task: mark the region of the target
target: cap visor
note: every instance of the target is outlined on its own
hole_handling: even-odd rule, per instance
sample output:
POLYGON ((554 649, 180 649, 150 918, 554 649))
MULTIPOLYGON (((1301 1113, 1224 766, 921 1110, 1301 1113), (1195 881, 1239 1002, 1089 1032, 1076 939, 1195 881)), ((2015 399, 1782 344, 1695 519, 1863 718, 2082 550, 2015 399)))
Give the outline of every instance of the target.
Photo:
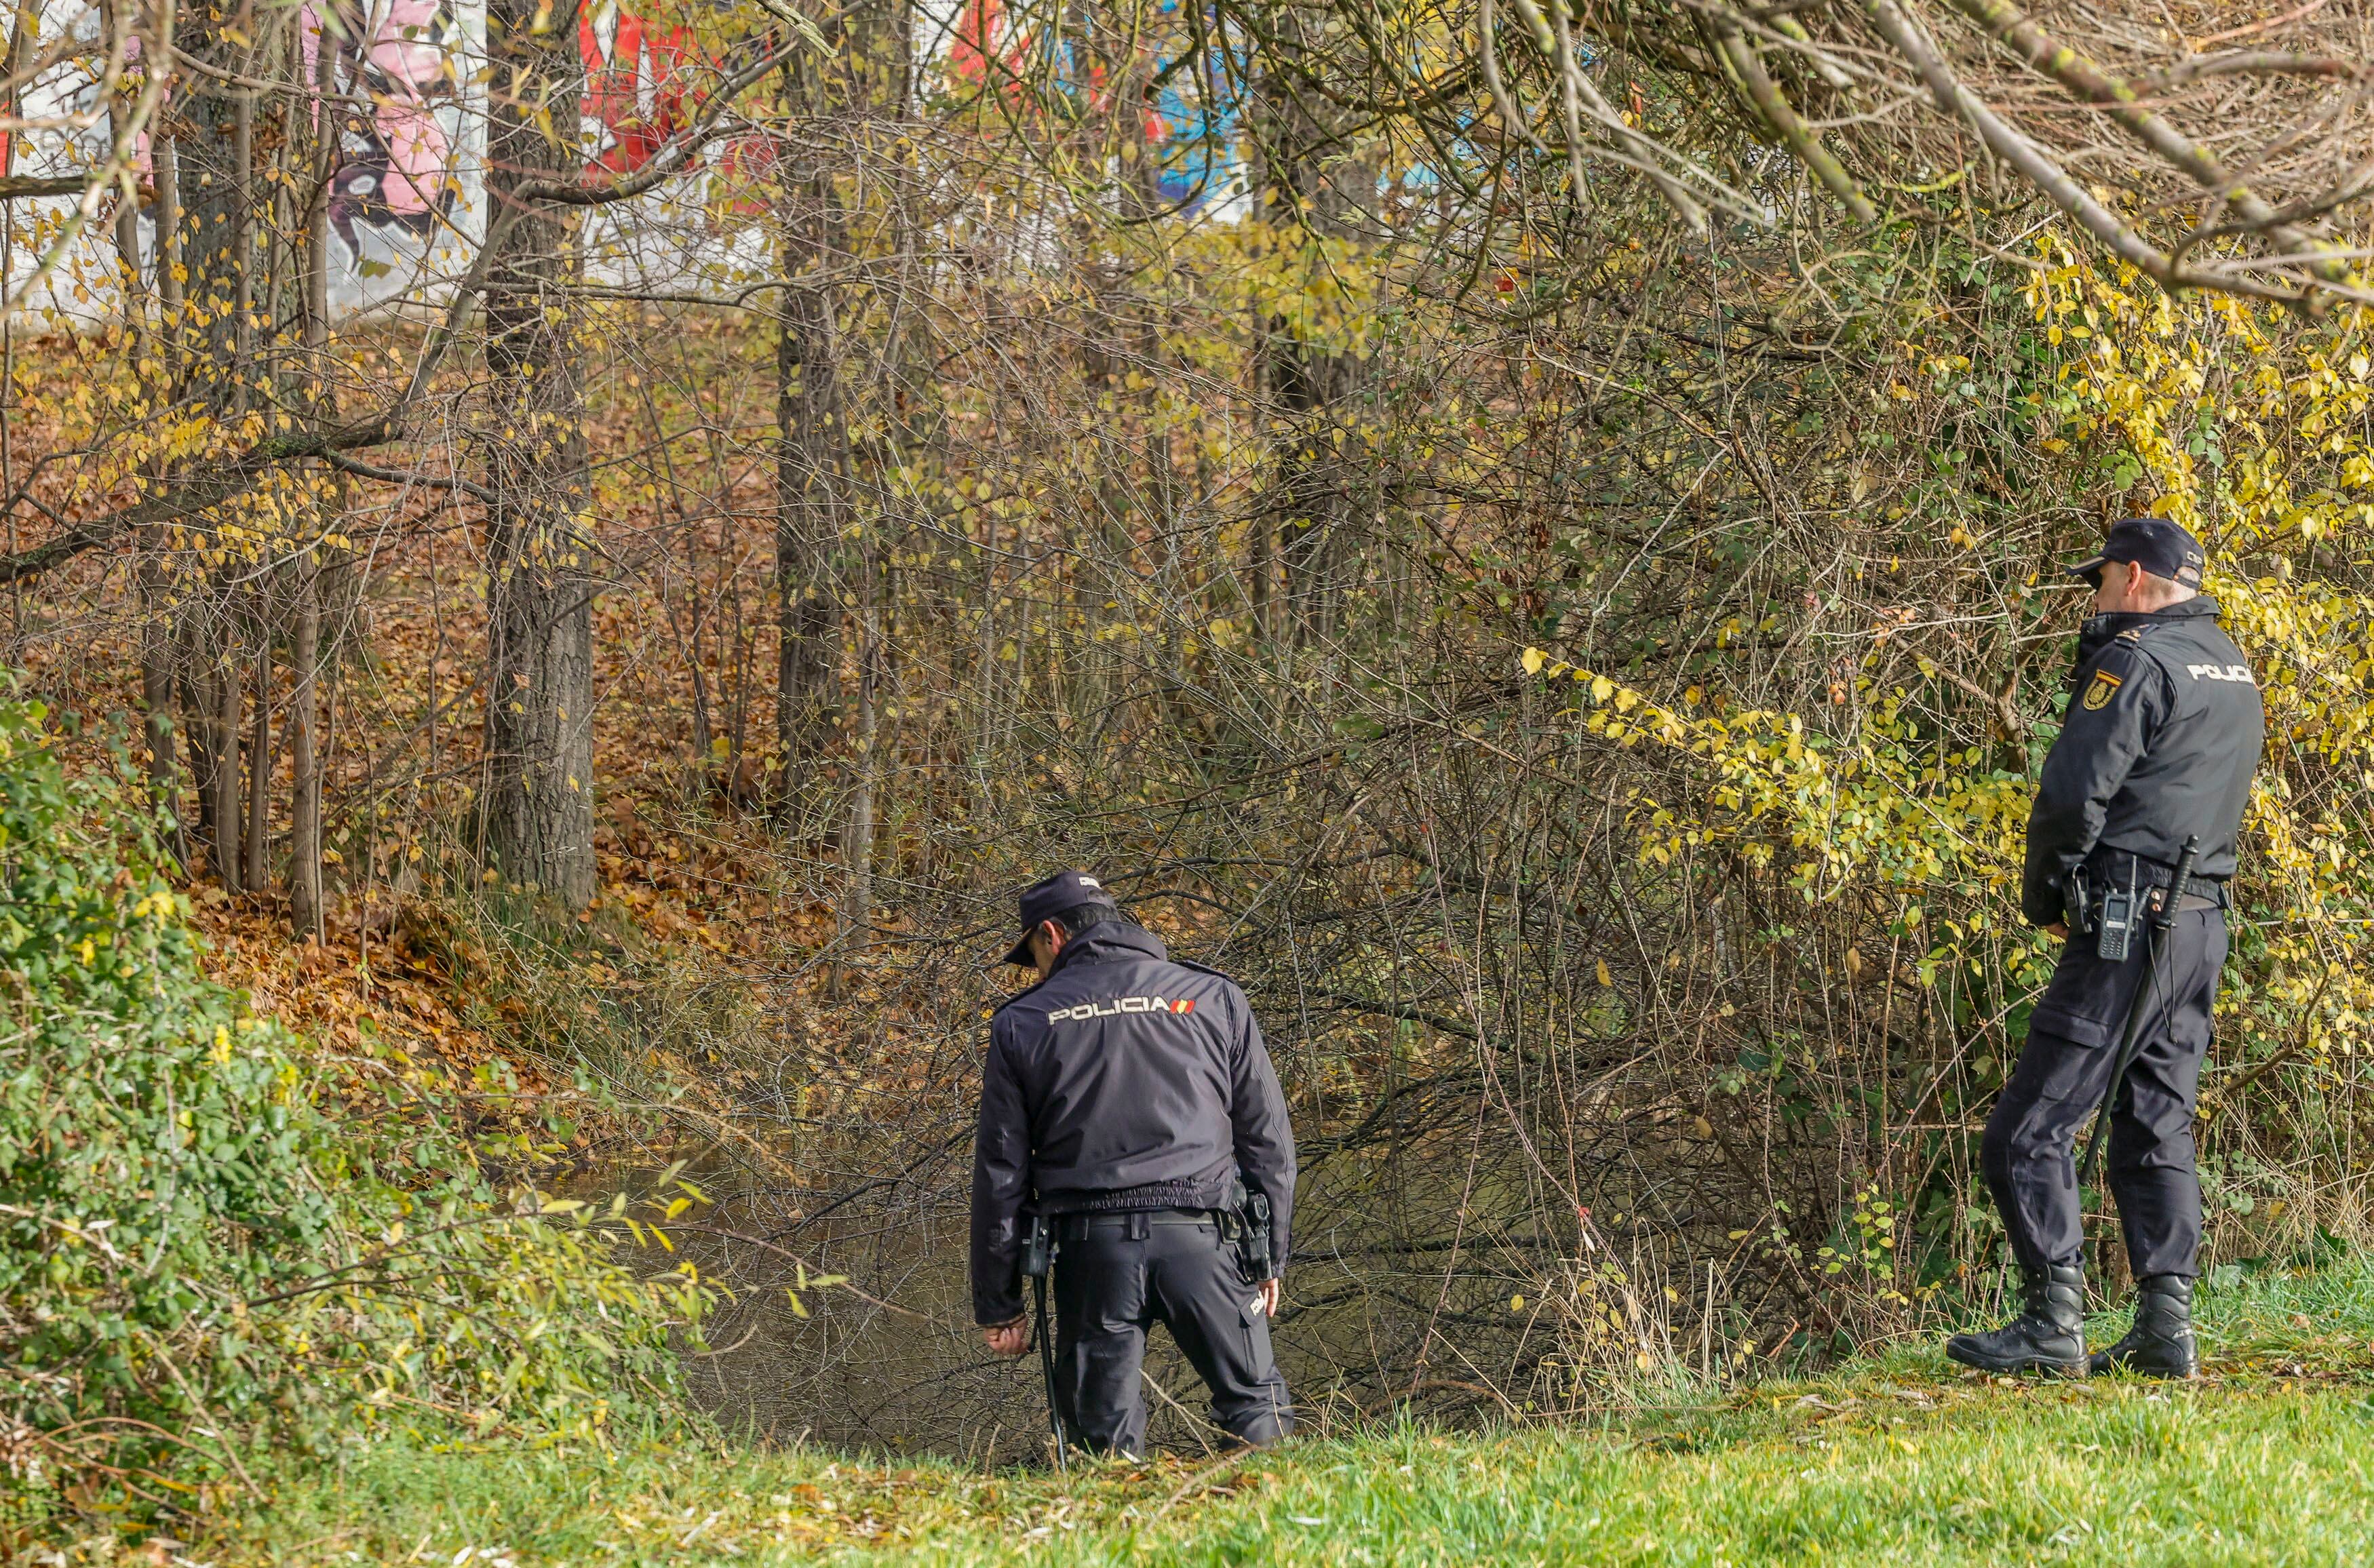
POLYGON ((2064 568, 2065 575, 2090 579, 2099 573, 2109 559, 2104 554, 2097 556, 2064 568))
POLYGON ((1005 964, 1024 967, 1036 966, 1029 950, 1028 937, 1026 933, 1002 959, 1005 964))

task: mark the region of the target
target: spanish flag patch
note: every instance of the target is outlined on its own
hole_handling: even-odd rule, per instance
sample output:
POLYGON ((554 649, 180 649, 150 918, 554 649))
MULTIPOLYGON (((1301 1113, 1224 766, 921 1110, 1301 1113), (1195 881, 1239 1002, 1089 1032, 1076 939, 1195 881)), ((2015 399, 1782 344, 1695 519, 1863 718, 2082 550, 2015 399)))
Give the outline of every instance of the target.
POLYGON ((2098 710, 2107 706, 2122 683, 2121 678, 2103 671, 2097 671, 2082 699, 2083 707, 2088 710, 2098 710))

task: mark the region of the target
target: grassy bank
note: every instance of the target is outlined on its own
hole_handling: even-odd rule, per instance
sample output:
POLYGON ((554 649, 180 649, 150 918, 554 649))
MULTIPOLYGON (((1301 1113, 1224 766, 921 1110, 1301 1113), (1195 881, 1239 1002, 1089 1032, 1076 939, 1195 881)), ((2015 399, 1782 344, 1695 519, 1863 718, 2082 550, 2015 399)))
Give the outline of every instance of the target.
POLYGON ((1460 1435, 1405 1427, 1296 1445, 1269 1456, 1194 1465, 1166 1461, 1055 1476, 863 1462, 812 1450, 758 1455, 727 1443, 648 1437, 595 1451, 383 1447, 262 1483, 276 1496, 223 1522, 185 1553, 207 1563, 370 1562, 633 1563, 731 1562, 1636 1563, 2334 1562, 2362 1560, 2374 1539, 2374 1268, 2355 1259, 2315 1276, 2255 1281, 2204 1300, 2211 1375, 2192 1387, 2110 1379, 2068 1385, 1967 1378, 1928 1349, 1902 1351, 1817 1381, 1762 1385, 1719 1398, 1640 1409, 1597 1425, 1460 1435))

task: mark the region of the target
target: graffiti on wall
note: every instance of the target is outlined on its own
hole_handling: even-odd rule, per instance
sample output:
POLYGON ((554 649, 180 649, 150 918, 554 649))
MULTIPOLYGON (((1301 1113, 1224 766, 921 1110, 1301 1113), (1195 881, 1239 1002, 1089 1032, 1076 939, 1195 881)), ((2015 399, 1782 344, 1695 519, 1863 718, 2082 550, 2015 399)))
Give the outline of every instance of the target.
MULTIPOLYGON (((464 168, 462 87, 467 35, 442 0, 373 0, 360 12, 332 7, 330 35, 334 89, 345 102, 341 161, 331 184, 332 226, 353 257, 362 257, 361 229, 420 240, 451 219, 456 202, 476 183, 477 170, 464 168)), ((689 29, 652 22, 610 0, 598 0, 580 12, 577 37, 584 70, 580 124, 589 179, 641 170, 683 128, 695 104, 693 73, 699 62, 689 29)), ((314 69, 322 29, 311 5, 305 8, 307 65, 314 69)), ((728 155, 748 162, 748 150, 728 148, 728 155)))
MULTIPOLYGON (((1180 214, 1192 214, 1230 193, 1241 170, 1240 117, 1229 66, 1216 20, 1207 17, 1203 32, 1210 41, 1190 68, 1171 69, 1177 55, 1166 52, 1158 28, 1138 43, 1146 69, 1160 85, 1142 108, 1141 136, 1153 159, 1158 196, 1180 214)), ((1110 107, 1111 92, 1099 50, 1078 51, 1062 29, 1033 19, 1029 6, 1008 0, 961 0, 948 32, 947 69, 958 81, 1017 100, 1036 94, 1077 111, 1110 107), (1084 52, 1091 61, 1084 69, 1079 63, 1084 52)), ((1158 14, 1175 24, 1181 5, 1203 0, 1162 0, 1158 14)))
MULTIPOLYGON (((298 0, 305 79, 331 87, 314 112, 335 116, 338 149, 326 202, 335 245, 330 290, 336 310, 372 308, 458 275, 469 266, 485 216, 484 0, 298 0)), ((719 47, 682 20, 684 0, 555 0, 556 19, 572 17, 585 75, 578 129, 588 181, 610 181, 643 169, 698 118, 722 63, 719 47)), ((780 151, 771 135, 751 130, 713 143, 651 200, 596 209, 607 233, 588 253, 588 269, 623 281, 676 277, 714 266, 744 267, 765 248, 747 222, 773 209, 780 151)), ((1110 41, 1054 23, 1074 11, 1051 0, 929 0, 940 25, 917 41, 946 86, 998 93, 1057 119, 1113 108, 1110 41)), ((1139 62, 1160 75, 1155 97, 1141 108, 1156 190, 1174 213, 1225 215, 1242 205, 1240 133, 1228 60, 1217 45, 1181 70, 1166 68, 1192 29, 1154 28, 1139 62)), ((0 140, 0 163, 26 175, 69 175, 102 160, 112 134, 101 74, 84 54, 66 57, 21 89, 21 110, 61 127, 0 140)), ((72 277, 59 273, 30 305, 69 318, 112 310, 116 229, 102 222, 84 235, 72 277)), ((154 268, 158 240, 147 202, 135 232, 141 266, 154 268)), ((63 213, 72 197, 31 198, 21 210, 63 213)), ((1161 0, 1174 23, 1197 0, 1161 0)), ((145 177, 148 163, 145 135, 135 154, 145 177)))
MULTIPOLYGON (((699 51, 689 29, 658 23, 618 6, 614 0, 594 0, 580 14, 579 45, 587 75, 581 113, 587 143, 589 177, 626 175, 646 167, 673 138, 688 127, 700 108, 701 73, 712 64, 699 51)), ((766 209, 751 193, 768 176, 775 164, 771 139, 752 135, 723 140, 706 160, 696 156, 686 168, 711 170, 709 213, 711 222, 727 216, 752 216, 766 209)))
MULTIPOLYGON (((465 41, 459 26, 438 0, 370 0, 363 9, 333 8, 327 31, 333 91, 343 100, 339 162, 331 182, 329 207, 332 227, 353 257, 362 257, 358 226, 423 240, 448 219, 462 193, 460 59, 465 41)), ((309 4, 303 13, 308 72, 318 71, 323 18, 309 4)))
POLYGON ((607 0, 602 0, 581 12, 578 31, 580 53, 587 74, 580 114, 588 146, 588 173, 628 174, 644 167, 685 123, 689 68, 695 57, 688 29, 653 24, 607 0))

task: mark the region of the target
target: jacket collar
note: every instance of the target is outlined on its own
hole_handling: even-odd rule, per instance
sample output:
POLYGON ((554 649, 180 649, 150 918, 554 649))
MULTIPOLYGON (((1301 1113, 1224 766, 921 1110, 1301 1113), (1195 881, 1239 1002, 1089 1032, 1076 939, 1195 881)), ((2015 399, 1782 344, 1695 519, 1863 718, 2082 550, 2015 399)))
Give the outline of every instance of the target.
POLYGON ((1168 959, 1167 946, 1150 931, 1125 920, 1106 919, 1067 942, 1057 955, 1049 978, 1075 964, 1088 965, 1148 958, 1159 961, 1168 959))
POLYGON ((2221 607, 2214 597, 2202 593, 2190 600, 2149 613, 2126 612, 2099 614, 2089 617, 2081 627, 2079 642, 2079 662, 2090 658, 2123 631, 2138 626, 2168 624, 2205 618, 2214 622, 2221 614, 2221 607))

